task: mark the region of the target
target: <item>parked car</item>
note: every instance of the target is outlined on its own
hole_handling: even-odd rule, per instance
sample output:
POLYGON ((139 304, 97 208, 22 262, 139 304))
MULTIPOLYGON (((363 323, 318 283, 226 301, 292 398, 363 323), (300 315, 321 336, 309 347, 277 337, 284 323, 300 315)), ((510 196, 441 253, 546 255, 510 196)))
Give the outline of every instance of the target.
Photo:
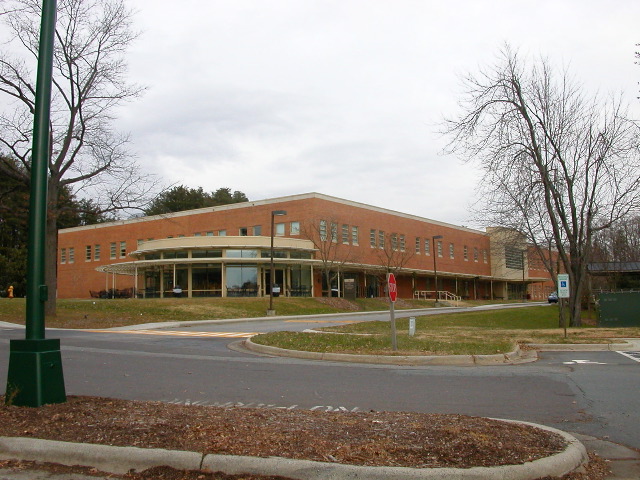
POLYGON ((548 303, 558 303, 558 297, 557 292, 552 292, 548 297, 548 303))

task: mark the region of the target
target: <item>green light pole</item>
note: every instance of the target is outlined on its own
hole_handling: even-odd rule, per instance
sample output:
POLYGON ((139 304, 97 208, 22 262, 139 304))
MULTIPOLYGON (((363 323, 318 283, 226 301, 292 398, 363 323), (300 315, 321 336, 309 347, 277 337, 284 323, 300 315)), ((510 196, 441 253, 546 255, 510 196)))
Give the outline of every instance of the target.
POLYGON ((11 340, 9 366, 5 401, 14 405, 37 407, 49 403, 63 403, 66 399, 62 367, 59 339, 45 339, 45 324, 44 305, 48 298, 48 294, 44 271, 45 261, 47 207, 47 177, 50 148, 50 137, 49 133, 53 56, 56 16, 56 0, 43 0, 37 73, 31 172, 27 274, 26 325, 25 340, 11 340))

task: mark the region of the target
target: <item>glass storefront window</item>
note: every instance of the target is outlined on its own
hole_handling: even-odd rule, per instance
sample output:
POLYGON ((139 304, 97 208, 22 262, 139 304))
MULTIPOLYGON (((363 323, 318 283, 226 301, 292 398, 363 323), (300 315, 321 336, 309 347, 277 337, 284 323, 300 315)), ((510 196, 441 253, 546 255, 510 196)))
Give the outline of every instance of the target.
POLYGON ((291 296, 298 296, 302 297, 307 296, 311 296, 311 287, 312 285, 311 266, 293 266, 290 268, 291 282, 291 296))
MULTIPOLYGON (((280 251, 274 250, 274 258, 288 258, 288 255, 286 251, 280 251)), ((261 254, 262 258, 270 258, 270 250, 262 250, 261 254)))
POLYGON ((222 250, 193 250, 192 253, 192 258, 221 258, 222 256, 222 250))
POLYGON ((228 249, 230 250, 226 250, 226 258, 258 258, 258 250, 250 250, 246 249, 238 250, 232 250, 228 249))
POLYGON ((196 297, 200 297, 204 296, 208 297, 215 296, 219 297, 222 296, 222 268, 220 265, 208 264, 201 265, 196 263, 192 268, 192 296, 196 297))
POLYGON ((257 296, 258 292, 258 286, 257 282, 258 276, 258 270, 256 266, 236 266, 230 265, 226 267, 226 280, 227 296, 232 297, 236 297, 257 296))

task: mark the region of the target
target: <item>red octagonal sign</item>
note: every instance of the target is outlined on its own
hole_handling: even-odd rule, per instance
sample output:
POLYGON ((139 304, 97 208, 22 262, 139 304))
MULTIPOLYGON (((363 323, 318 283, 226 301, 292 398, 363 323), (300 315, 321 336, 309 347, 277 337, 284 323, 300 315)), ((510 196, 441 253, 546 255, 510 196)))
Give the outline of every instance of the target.
POLYGON ((389 273, 388 276, 388 287, 389 297, 391 301, 391 302, 395 302, 397 298, 397 286, 395 276, 393 273, 389 273))

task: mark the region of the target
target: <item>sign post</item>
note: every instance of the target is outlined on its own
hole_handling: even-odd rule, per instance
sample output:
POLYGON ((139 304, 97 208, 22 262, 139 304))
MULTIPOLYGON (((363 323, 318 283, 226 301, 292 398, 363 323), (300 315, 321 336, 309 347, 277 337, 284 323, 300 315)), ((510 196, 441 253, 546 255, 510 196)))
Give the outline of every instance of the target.
POLYGON ((560 305, 560 319, 561 319, 564 331, 564 338, 567 338, 567 319, 564 315, 564 307, 565 299, 570 298, 570 291, 569 274, 558 274, 557 278, 558 286, 558 297, 560 305))
POLYGON ((397 298, 397 286, 395 276, 393 273, 389 273, 387 279, 388 293, 390 301, 390 321, 391 325, 392 347, 393 351, 397 351, 397 339, 395 317, 395 312, 394 308, 395 302, 397 298))

